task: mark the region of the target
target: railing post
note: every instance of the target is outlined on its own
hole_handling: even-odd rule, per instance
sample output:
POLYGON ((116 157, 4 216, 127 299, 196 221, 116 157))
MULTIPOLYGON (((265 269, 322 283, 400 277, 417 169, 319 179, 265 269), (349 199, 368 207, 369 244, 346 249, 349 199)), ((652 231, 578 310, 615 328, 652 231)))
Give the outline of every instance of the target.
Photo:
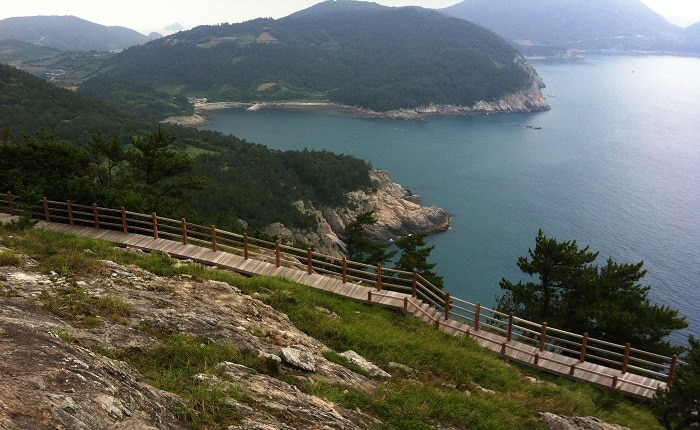
POLYGON ((621 373, 623 374, 627 373, 630 352, 631 346, 628 342, 625 346, 625 351, 622 366, 621 373))
POLYGON ((416 298, 417 296, 417 288, 418 278, 418 274, 416 270, 413 271, 412 288, 412 297, 416 298))
POLYGON ((100 228, 99 217, 98 208, 96 203, 93 203, 92 208, 93 208, 94 222, 95 228, 98 229, 100 228))
POLYGON ((245 232, 243 236, 244 254, 244 259, 246 259, 246 261, 249 257, 248 252, 248 234, 246 233, 245 232))
POLYGON ((182 226, 182 238, 183 244, 187 245, 188 243, 187 227, 187 223, 185 218, 182 218, 181 224, 182 226))
POLYGON ((342 283, 346 283, 347 281, 347 259, 348 258, 344 257, 342 259, 342 283))
POLYGON ((546 322, 543 322, 541 327, 540 347, 540 351, 544 351, 546 342, 547 324, 546 322))
POLYGON ((72 226, 74 226, 73 212, 72 207, 72 202, 71 200, 67 200, 67 209, 69 221, 69 225, 72 226))
POLYGON ((312 249, 309 247, 307 251, 307 270, 309 275, 311 275, 313 272, 313 260, 312 249))
POLYGON ((507 336, 507 342, 510 342, 512 339, 513 324, 514 320, 514 316, 513 312, 510 312, 509 314, 509 318, 507 336))
POLYGON ((474 325, 475 331, 479 331, 480 315, 481 311, 481 307, 480 303, 477 303, 476 306, 474 321, 474 325))
POLYGON ((368 290, 368 301, 371 302, 372 300, 372 291, 370 290, 368 290))
POLYGON ((446 293, 445 300, 445 318, 443 319, 448 320, 450 317, 451 299, 451 295, 450 293, 446 293))
POLYGON ((128 233, 128 227, 127 220, 126 211, 124 207, 122 207, 121 210, 122 225, 123 229, 123 233, 128 233))
POLYGON ((281 266, 281 257, 280 242, 281 241, 277 240, 275 242, 275 249, 276 267, 280 268, 279 267, 281 266))
POLYGON ((50 213, 49 208, 48 201, 46 197, 43 197, 43 204, 44 208, 45 220, 46 222, 50 222, 50 213))
POLYGON ((211 228, 212 248, 212 249, 215 253, 217 250, 217 238, 216 229, 215 225, 212 225, 211 228))
POLYGON ((672 357, 671 366, 670 364, 669 374, 667 379, 667 383, 668 385, 672 384, 674 377, 677 365, 678 357, 675 353, 672 357))
POLYGON ((405 312, 408 312, 408 301, 409 303, 408 297, 404 297, 403 304, 403 308, 405 312))
POLYGON ((382 289, 382 266, 383 265, 379 264, 377 266, 377 281, 376 285, 377 291, 381 291, 382 289))
POLYGON ((588 341, 588 334, 586 331, 583 336, 580 357, 579 361, 582 363, 585 361, 587 345, 588 341))
POLYGON ((153 212, 152 215, 152 225, 153 235, 154 239, 158 239, 159 237, 158 225, 158 221, 157 217, 156 212, 153 212))
POLYGON ((9 213, 12 217, 13 216, 15 215, 14 206, 14 198, 12 194, 8 190, 7 194, 9 209, 9 213))

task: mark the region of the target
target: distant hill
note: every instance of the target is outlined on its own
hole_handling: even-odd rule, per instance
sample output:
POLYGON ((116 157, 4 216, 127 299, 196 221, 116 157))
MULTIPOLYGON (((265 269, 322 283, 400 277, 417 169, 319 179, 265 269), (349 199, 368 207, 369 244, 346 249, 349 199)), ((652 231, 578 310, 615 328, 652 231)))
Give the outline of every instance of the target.
MULTIPOLYGON (((315 100, 369 108, 379 111, 439 104, 467 106, 482 100, 494 100, 519 91, 532 84, 533 74, 517 51, 497 35, 477 25, 430 10, 412 7, 392 8, 359 1, 328 1, 281 19, 258 19, 238 24, 202 26, 125 50, 110 61, 100 81, 115 80, 153 87, 172 95, 205 97, 211 100, 264 101, 315 100)), ((99 94, 99 88, 107 89, 107 85, 96 86, 89 82, 85 85, 92 97, 110 99, 110 94, 99 94)))
POLYGON ((110 51, 121 50, 134 45, 142 44, 161 36, 157 33, 147 36, 125 27, 100 25, 74 16, 31 16, 29 17, 14 17, 0 20, 0 40, 17 40, 37 45, 45 46, 67 51, 110 51))
POLYGON ((638 0, 465 0, 460 3, 441 10, 446 14, 468 20, 493 30, 515 44, 526 54, 561 51, 572 49, 588 51, 645 51, 668 52, 693 52, 688 45, 683 29, 672 24, 638 0))
POLYGON ((700 53, 700 22, 692 25, 688 27, 684 30, 686 35, 688 39, 688 43, 694 52, 700 53))

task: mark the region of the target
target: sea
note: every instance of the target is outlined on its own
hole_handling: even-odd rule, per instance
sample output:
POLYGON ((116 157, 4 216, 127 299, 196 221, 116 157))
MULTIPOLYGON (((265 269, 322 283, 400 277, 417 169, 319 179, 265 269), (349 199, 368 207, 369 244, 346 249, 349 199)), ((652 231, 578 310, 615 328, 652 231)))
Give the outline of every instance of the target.
POLYGON ((672 343, 686 346, 689 333, 700 337, 700 115, 700 58, 665 56, 599 56, 572 62, 532 62, 547 86, 544 91, 552 110, 535 113, 432 118, 420 120, 367 119, 330 111, 264 110, 249 113, 242 109, 211 111, 211 122, 203 127, 282 150, 316 149, 354 155, 391 174, 392 179, 421 197, 424 204, 441 206, 453 215, 450 231, 429 237, 428 244, 434 246, 429 261, 436 263, 435 271, 444 277, 446 290, 465 300, 493 308, 500 293, 499 280, 528 280, 516 265, 518 257, 528 255, 539 229, 560 241, 575 240, 578 245, 600 253, 598 264, 603 266, 609 257, 622 264, 643 261, 647 272, 641 283, 651 287, 649 298, 655 303, 677 309, 687 318, 691 326, 670 336, 672 343))

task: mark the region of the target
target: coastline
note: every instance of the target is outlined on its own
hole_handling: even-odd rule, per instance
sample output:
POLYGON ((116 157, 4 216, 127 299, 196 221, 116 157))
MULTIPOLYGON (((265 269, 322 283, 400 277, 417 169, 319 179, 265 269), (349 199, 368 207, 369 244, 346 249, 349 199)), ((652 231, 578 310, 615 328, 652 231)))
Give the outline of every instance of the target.
POLYGON ((538 82, 534 82, 530 88, 491 102, 480 101, 471 106, 445 105, 438 105, 432 104, 427 106, 379 112, 370 109, 329 102, 306 102, 300 101, 278 102, 207 102, 195 104, 193 115, 167 118, 162 122, 172 124, 193 127, 204 125, 209 122, 208 111, 233 108, 243 108, 251 112, 255 112, 266 109, 324 110, 338 112, 365 118, 384 119, 417 120, 441 116, 460 116, 536 112, 550 109, 545 97, 541 92, 542 85, 538 82))

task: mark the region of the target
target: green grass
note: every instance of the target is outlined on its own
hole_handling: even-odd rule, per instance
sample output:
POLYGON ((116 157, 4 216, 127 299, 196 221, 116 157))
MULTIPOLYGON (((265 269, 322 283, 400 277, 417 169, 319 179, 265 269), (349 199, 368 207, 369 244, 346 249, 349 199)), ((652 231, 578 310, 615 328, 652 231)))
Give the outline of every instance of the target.
MULTIPOLYGON (((261 277, 247 278, 198 264, 180 264, 164 254, 127 252, 109 243, 89 240, 38 230, 8 234, 0 226, 0 243, 15 252, 29 255, 39 261, 43 271, 61 269, 68 277, 89 273, 100 274, 103 268, 98 259, 110 259, 123 264, 133 264, 162 276, 189 275, 196 279, 212 279, 229 283, 288 315, 295 326, 332 348, 333 352, 325 354, 327 359, 353 369, 339 354, 351 349, 393 374, 392 378, 377 384, 378 388, 367 392, 319 380, 297 385, 301 390, 333 401, 350 410, 358 409, 380 419, 379 429, 427 429, 439 426, 474 429, 546 429, 537 419, 537 412, 550 412, 565 415, 592 416, 633 429, 661 429, 646 405, 624 398, 619 394, 509 363, 467 338, 451 337, 412 317, 384 309, 350 301, 335 295, 295 284, 280 278, 261 277), (388 367, 389 362, 400 363, 414 370, 407 372, 388 367), (536 376, 542 383, 531 383, 524 376, 536 376), (494 390, 496 394, 482 393, 476 386, 494 390), (339 317, 331 318, 326 310, 330 310, 339 317), (49 251, 40 250, 48 244, 49 251)), ((179 394, 185 401, 175 412, 188 425, 194 428, 225 428, 240 419, 239 412, 232 407, 230 399, 246 403, 244 386, 234 389, 193 382, 192 375, 199 373, 221 375, 215 365, 222 361, 236 362, 284 380, 288 378, 271 360, 263 360, 229 344, 194 338, 190 336, 159 333, 160 342, 154 349, 121 351, 118 356, 138 369, 152 385, 179 394)), ((68 286, 64 292, 53 297, 52 311, 59 312, 76 305, 72 311, 83 312, 82 304, 93 300, 88 291, 68 286)), ((106 299, 101 312, 108 315, 121 308, 118 300, 106 299)), ((135 327, 150 333, 154 328, 135 327)))
POLYGON ((16 267, 21 265, 21 260, 13 250, 5 250, 0 252, 0 266, 14 266, 16 267))

